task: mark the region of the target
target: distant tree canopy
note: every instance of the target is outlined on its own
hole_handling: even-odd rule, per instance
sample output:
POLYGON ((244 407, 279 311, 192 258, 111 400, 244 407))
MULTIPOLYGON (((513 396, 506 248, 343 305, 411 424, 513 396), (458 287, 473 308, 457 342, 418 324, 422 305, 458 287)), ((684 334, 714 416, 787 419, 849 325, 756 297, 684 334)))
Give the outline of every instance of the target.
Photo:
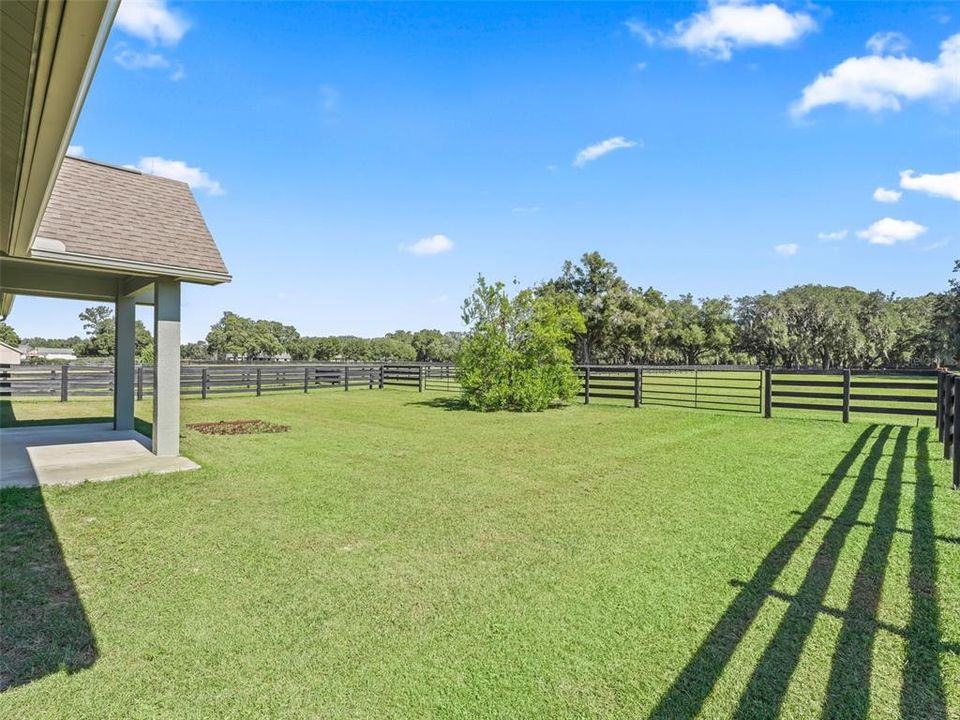
MULTIPOLYGON (((87 336, 72 347, 78 357, 112 357, 115 352, 115 321, 112 308, 104 305, 87 307, 79 316, 87 336)), ((153 361, 153 344, 151 335, 143 323, 137 319, 135 326, 135 353, 138 362, 147 363, 153 361)))
POLYGON ((960 360, 960 280, 954 279, 946 293, 900 298, 878 291, 866 292, 850 287, 803 285, 776 292, 742 297, 733 302, 730 297, 694 299, 690 294, 669 301, 656 289, 633 288, 621 277, 615 265, 595 252, 584 254, 578 264, 566 261, 558 278, 543 283, 534 290, 543 298, 557 293, 574 299, 585 320, 585 332, 577 334, 572 346, 578 363, 681 363, 686 364, 755 363, 776 365, 834 367, 926 366, 960 360))
POLYGON ((193 359, 274 360, 286 353, 295 361, 418 361, 429 362, 452 361, 458 352, 460 333, 426 329, 415 332, 399 330, 378 338, 367 339, 356 336, 303 336, 292 326, 275 321, 251 319, 226 311, 223 316, 210 330, 204 342, 183 345, 182 355, 193 359))
POLYGON ((12 327, 5 322, 0 321, 0 340, 8 344, 17 347, 21 341, 20 337, 12 327))
MULTIPOLYGON (((559 276, 531 288, 523 303, 544 300, 553 307, 576 307, 584 325, 571 333, 568 347, 578 363, 656 364, 755 364, 794 367, 928 367, 938 364, 960 364, 960 259, 956 262, 946 290, 915 297, 900 297, 877 290, 869 292, 850 287, 802 285, 775 292, 740 297, 696 298, 688 293, 671 299, 655 288, 632 287, 619 273, 617 266, 594 251, 563 265, 559 276)), ((373 339, 354 336, 301 336, 295 327, 271 320, 255 320, 226 311, 202 341, 182 345, 181 357, 199 361, 277 359, 288 353, 293 361, 396 361, 441 362, 458 361, 465 334, 432 329, 398 330, 373 339)), ((80 356, 112 356, 114 351, 114 321, 111 307, 95 306, 81 312, 86 338, 20 338, 11 326, 0 321, 0 339, 14 345, 23 342, 34 347, 70 347, 80 356)), ((138 361, 152 362, 152 340, 146 327, 137 320, 136 339, 138 361)))

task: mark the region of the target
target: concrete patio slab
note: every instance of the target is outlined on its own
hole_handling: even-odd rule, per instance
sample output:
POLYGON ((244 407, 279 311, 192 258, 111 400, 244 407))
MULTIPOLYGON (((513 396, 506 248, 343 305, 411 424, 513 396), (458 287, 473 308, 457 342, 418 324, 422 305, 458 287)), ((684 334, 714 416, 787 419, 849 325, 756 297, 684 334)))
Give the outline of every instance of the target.
POLYGON ((110 423, 90 423, 84 424, 30 426, 0 429, 0 488, 15 487, 34 487, 40 485, 69 485, 87 481, 102 481, 146 473, 165 473, 197 469, 197 464, 184 457, 158 457, 150 451, 150 440, 134 430, 116 431, 110 423))

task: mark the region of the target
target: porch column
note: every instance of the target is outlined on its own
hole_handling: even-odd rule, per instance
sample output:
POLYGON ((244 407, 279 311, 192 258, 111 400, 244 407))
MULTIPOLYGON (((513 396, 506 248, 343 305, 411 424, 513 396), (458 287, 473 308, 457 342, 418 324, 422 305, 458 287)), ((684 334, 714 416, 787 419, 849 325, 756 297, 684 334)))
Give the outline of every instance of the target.
POLYGON ((180 282, 175 280, 158 279, 154 286, 154 355, 155 361, 153 395, 153 427, 152 450, 158 456, 179 456, 180 394, 180 282))
POLYGON ((118 295, 115 306, 115 349, 114 430, 134 430, 135 339, 135 302, 133 298, 118 295))

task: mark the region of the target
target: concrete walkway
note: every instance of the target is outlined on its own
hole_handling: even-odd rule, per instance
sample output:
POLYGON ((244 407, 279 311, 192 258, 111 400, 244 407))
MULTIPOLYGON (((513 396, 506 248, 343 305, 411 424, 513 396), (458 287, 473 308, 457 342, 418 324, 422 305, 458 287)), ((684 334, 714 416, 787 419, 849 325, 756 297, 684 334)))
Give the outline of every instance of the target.
POLYGON ((157 457, 150 450, 150 440, 136 431, 114 431, 111 423, 90 423, 86 424, 29 426, 0 429, 0 488, 15 487, 34 487, 40 485, 72 485, 88 480, 101 481, 145 473, 165 473, 196 469, 198 465, 184 457, 157 457))

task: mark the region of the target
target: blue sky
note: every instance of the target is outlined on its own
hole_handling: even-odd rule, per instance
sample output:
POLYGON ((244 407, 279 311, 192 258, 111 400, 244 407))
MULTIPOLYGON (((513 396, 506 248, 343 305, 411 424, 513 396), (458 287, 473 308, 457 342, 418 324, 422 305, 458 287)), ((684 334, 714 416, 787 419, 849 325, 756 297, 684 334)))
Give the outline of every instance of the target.
MULTIPOLYGON (((460 328, 459 306, 477 274, 527 285, 558 274, 562 261, 596 249, 617 263, 630 283, 699 296, 750 294, 814 281, 913 294, 944 288, 960 243, 960 6, 944 3, 779 3, 455 4, 183 3, 127 0, 111 35, 72 141, 87 157, 189 179, 235 281, 216 288, 193 286, 184 291, 184 340, 200 339, 225 310, 292 323, 306 334, 378 334, 398 328, 460 328)), ((80 303, 20 298, 10 321, 23 335, 78 333, 80 303)))

